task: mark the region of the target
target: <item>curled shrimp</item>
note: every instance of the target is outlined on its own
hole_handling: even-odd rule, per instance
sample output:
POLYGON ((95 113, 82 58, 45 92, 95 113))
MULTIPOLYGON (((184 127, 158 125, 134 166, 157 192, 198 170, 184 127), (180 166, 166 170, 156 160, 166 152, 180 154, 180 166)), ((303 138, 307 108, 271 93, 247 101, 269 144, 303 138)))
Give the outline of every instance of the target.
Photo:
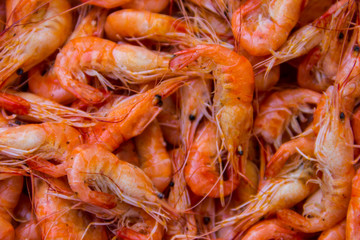
MULTIPOLYGON (((54 101, 59 103, 66 104, 73 102, 75 98, 72 94, 63 89, 58 80, 55 72, 53 68, 53 63, 49 64, 42 63, 36 66, 29 71, 28 76, 29 82, 28 80, 29 90, 32 92, 42 97, 47 98, 54 101)), ((102 37, 103 33, 103 29, 105 22, 107 11, 103 9, 94 7, 94 8, 87 12, 85 8, 81 8, 81 15, 86 15, 83 17, 79 17, 78 23, 76 27, 68 39, 68 41, 75 38, 90 36, 102 37)))
POLYGON ((95 37, 85 37, 73 39, 64 47, 57 56, 54 68, 59 81, 63 88, 75 95, 78 98, 87 103, 98 103, 104 101, 104 94, 97 89, 86 84, 86 74, 98 77, 104 87, 108 86, 113 87, 102 75, 122 80, 125 84, 129 81, 125 79, 131 79, 137 82, 144 82, 154 80, 167 71, 168 65, 169 57, 151 51, 141 47, 124 44, 117 44, 108 40, 95 37))
POLYGON ((72 27, 72 18, 70 13, 66 11, 71 7, 67 0, 54 0, 50 1, 46 0, 19 0, 11 13, 8 13, 8 19, 12 24, 3 31, 0 37, 0 87, 2 88, 12 83, 18 77, 45 59, 60 47, 65 41, 70 34, 72 27))
POLYGON ((216 223, 214 230, 218 230, 224 227, 230 226, 234 226, 239 237, 251 226, 265 216, 276 212, 277 210, 291 207, 303 200, 316 189, 315 185, 309 182, 309 180, 313 179, 315 171, 311 163, 307 162, 301 164, 301 158, 299 164, 298 160, 286 165, 278 176, 268 179, 262 183, 257 194, 252 199, 236 208, 235 210, 241 210, 240 213, 236 213, 232 216, 216 223))
POLYGON ((339 240, 352 239, 350 238, 346 238, 346 220, 343 220, 333 227, 326 230, 322 232, 318 239, 319 240, 339 240))
POLYGON ((289 36, 288 40, 275 52, 273 52, 272 56, 254 66, 255 70, 263 67, 267 67, 267 73, 275 66, 290 60, 308 53, 312 49, 320 44, 323 39, 326 29, 337 29, 346 28, 351 19, 353 15, 354 9, 354 0, 342 0, 335 3, 321 16, 311 23, 302 27, 289 36), (340 22, 346 24, 342 26, 336 26, 340 22))
POLYGON ((176 57, 170 61, 170 69, 175 70, 183 68, 200 57, 204 57, 212 60, 215 65, 214 73, 217 80, 214 101, 216 120, 218 122, 221 139, 225 142, 225 146, 228 152, 228 158, 236 173, 244 170, 248 152, 249 141, 253 120, 253 109, 252 105, 254 85, 254 76, 251 64, 246 58, 222 46, 208 44, 210 45, 199 45, 195 47, 175 53, 176 57), (239 168, 238 157, 241 157, 241 163, 239 168))
POLYGON ((270 220, 265 220, 258 223, 249 229, 242 239, 245 240, 267 240, 274 239, 289 240, 298 239, 298 240, 302 239, 297 232, 294 231, 285 225, 280 221, 276 219, 272 219, 270 220))
POLYGON ((111 108, 107 116, 108 122, 98 122, 95 126, 88 129, 87 134, 87 143, 93 144, 96 143, 101 144, 111 151, 113 151, 123 142, 131 138, 140 134, 159 113, 162 110, 163 100, 177 90, 183 83, 184 78, 180 77, 165 81, 151 90, 131 96, 120 102, 111 108))
POLYGON ((216 161, 218 157, 216 142, 216 125, 209 120, 198 129, 193 143, 191 146, 187 159, 187 163, 184 169, 184 173, 187 184, 194 193, 200 196, 208 196, 214 198, 220 197, 221 195, 226 196, 231 194, 235 190, 239 183, 239 177, 231 169, 227 171, 229 173, 228 180, 221 182, 220 174, 217 171, 216 161))
POLYGON ((170 217, 169 211, 173 211, 163 199, 165 196, 154 187, 152 182, 141 169, 133 165, 119 159, 114 155, 103 147, 94 144, 90 145, 85 144, 74 149, 71 155, 68 159, 72 162, 72 168, 68 168, 68 180, 71 188, 82 201, 96 205, 104 208, 111 209, 116 208, 119 202, 123 202, 141 208, 155 219, 162 225, 166 225, 165 220, 170 217))
POLYGON ((139 157, 140 167, 145 173, 152 181, 155 187, 162 193, 169 184, 171 180, 172 172, 171 161, 169 156, 166 150, 166 147, 159 124, 156 120, 155 120, 148 125, 148 126, 139 136, 135 137, 135 143, 137 151, 139 157))
MULTIPOLYGON (((260 109, 254 123, 254 133, 257 135, 261 135, 266 142, 273 144, 278 148, 282 143, 283 133, 287 130, 290 123, 297 134, 302 132, 296 118, 301 113, 312 113, 313 111, 310 105, 316 105, 320 100, 322 94, 309 90, 299 88, 301 89, 289 89, 273 93, 260 105, 260 109)), ((291 135, 292 135, 290 131, 288 131, 291 135)))
POLYGON ((279 0, 272 1, 252 0, 248 0, 234 13, 231 22, 233 33, 236 39, 244 49, 252 55, 257 56, 263 56, 268 55, 273 51, 277 50, 286 40, 292 29, 296 24, 298 20, 305 1, 303 0, 293 0, 289 1, 279 0))
POLYGON ((352 164, 354 155, 353 150, 353 136, 350 124, 350 118, 347 112, 343 111, 349 107, 344 105, 344 101, 340 96, 341 89, 337 85, 334 87, 329 87, 332 93, 327 100, 324 108, 326 112, 322 118, 319 132, 316 139, 315 152, 317 167, 322 174, 321 178, 317 180, 321 187, 305 202, 303 212, 304 216, 292 210, 286 209, 277 212, 278 218, 288 225, 299 231, 306 232, 316 232, 326 230, 345 218, 348 205, 351 195, 351 181, 354 175, 354 169, 352 164))
POLYGON ((49 185, 43 181, 35 178, 35 193, 34 197, 35 213, 37 217, 41 231, 42 239, 72 239, 76 240, 87 239, 89 240, 94 239, 106 239, 107 237, 104 227, 91 224, 93 218, 80 210, 76 210, 72 208, 72 202, 68 200, 62 199, 56 196, 56 192, 52 191, 49 185))
POLYGON ((75 129, 65 124, 57 123, 44 123, 42 124, 31 124, 14 127, 1 128, 0 133, 0 154, 10 157, 14 157, 18 159, 26 159, 28 164, 32 166, 31 167, 55 177, 58 177, 66 175, 65 169, 68 167, 66 160, 72 149, 81 144, 82 140, 80 133, 75 129), (48 161, 52 159, 61 164, 56 165, 48 161))

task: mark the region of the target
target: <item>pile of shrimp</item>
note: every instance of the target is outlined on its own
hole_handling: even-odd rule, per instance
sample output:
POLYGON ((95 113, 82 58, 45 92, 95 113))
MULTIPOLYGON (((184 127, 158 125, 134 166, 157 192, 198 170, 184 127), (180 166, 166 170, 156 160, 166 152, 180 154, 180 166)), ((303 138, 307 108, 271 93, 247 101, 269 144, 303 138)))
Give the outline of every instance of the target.
POLYGON ((360 239, 360 70, 360 3, 354 0, 48 0, 5 0, 0 2, 0 239, 70 239, 74 240, 97 239, 151 240, 200 239, 288 240, 295 239, 360 239))

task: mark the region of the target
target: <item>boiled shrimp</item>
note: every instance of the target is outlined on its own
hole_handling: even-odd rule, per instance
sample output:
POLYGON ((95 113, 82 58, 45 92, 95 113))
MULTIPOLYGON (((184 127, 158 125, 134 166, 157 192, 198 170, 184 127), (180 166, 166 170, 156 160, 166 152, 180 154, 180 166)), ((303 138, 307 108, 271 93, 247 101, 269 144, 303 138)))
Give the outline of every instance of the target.
POLYGON ((252 105, 254 85, 254 75, 251 65, 247 59, 226 48, 219 45, 199 45, 194 48, 189 49, 175 53, 176 57, 170 61, 170 68, 173 70, 181 69, 201 57, 207 58, 211 60, 215 63, 214 73, 217 80, 214 101, 215 115, 219 126, 220 138, 224 141, 228 154, 228 159, 236 172, 240 172, 244 170, 247 157, 249 140, 253 121, 253 109, 252 105), (238 157, 241 157, 241 163, 239 168, 238 157))
MULTIPOLYGON (((37 66, 36 66, 29 71, 28 76, 28 83, 30 91, 42 97, 47 98, 54 101, 59 103, 66 104, 71 103, 75 98, 73 95, 62 88, 58 80, 55 72, 53 68, 53 64, 45 64, 43 63, 37 66)), ((85 8, 81 8, 81 15, 86 15, 80 19, 77 24, 74 30, 70 36, 67 41, 75 38, 91 36, 102 37, 107 11, 103 9, 94 7, 87 14, 85 8)))
POLYGON ((316 189, 315 185, 309 182, 309 180, 313 179, 315 171, 311 163, 307 162, 302 164, 300 159, 300 163, 297 161, 286 165, 278 176, 269 179, 263 182, 257 194, 249 201, 237 207, 235 210, 241 210, 240 213, 235 212, 233 216, 216 223, 214 230, 229 226, 234 226, 237 233, 241 236, 247 229, 260 220, 264 216, 274 213, 279 209, 288 208, 293 206, 304 199, 316 189))
POLYGON ((124 9, 112 13, 106 18, 105 31, 108 38, 114 41, 117 41, 129 38, 145 38, 156 41, 160 41, 171 42, 182 37, 184 38, 185 33, 189 30, 186 24, 179 19, 163 14, 151 13, 153 12, 130 9, 124 9), (128 27, 130 23, 134 26, 130 28, 128 27))
POLYGON ((121 6, 124 8, 140 10, 144 10, 157 13, 162 11, 168 6, 169 2, 169 0, 133 0, 121 6))
POLYGON ((194 139, 196 131, 202 118, 207 115, 207 107, 210 106, 210 91, 208 82, 202 79, 198 79, 187 84, 180 88, 180 107, 181 111, 180 116, 180 127, 182 144, 185 146, 185 151, 189 150, 192 143, 194 139))
POLYGON ((232 169, 228 168, 228 180, 224 181, 220 178, 223 173, 218 173, 216 164, 218 156, 216 141, 217 141, 216 134, 217 129, 215 124, 207 120, 197 131, 194 141, 189 150, 189 153, 184 171, 186 181, 192 192, 200 196, 206 196, 214 198, 218 198, 221 196, 226 196, 231 194, 235 190, 239 183, 239 178, 232 169))
POLYGON ((292 134, 288 126, 291 124, 292 127, 297 134, 301 133, 302 131, 296 119, 296 117, 302 113, 313 113, 312 105, 316 105, 320 100, 322 94, 309 90, 299 88, 301 89, 290 89, 277 92, 274 93, 264 100, 260 107, 259 113, 255 119, 254 128, 254 133, 261 136, 264 140, 270 144, 274 144, 278 148, 281 144, 285 130, 287 130, 292 137, 292 134))
MULTIPOLYGON (((343 240, 347 239, 346 236, 346 220, 344 220, 342 221, 333 227, 322 232, 318 239, 319 240, 343 240)), ((352 238, 347 238, 350 239, 352 238)))
MULTIPOLYGON (((254 66, 255 69, 266 67, 267 69, 267 73, 275 66, 295 58, 306 54, 312 49, 320 44, 323 39, 324 35, 326 29, 336 29, 338 28, 337 24, 341 18, 340 22, 348 24, 352 17, 355 9, 353 0, 343 0, 335 3, 321 16, 311 23, 302 27, 289 36, 288 40, 275 52, 273 52, 272 56, 254 66)), ((346 24, 343 28, 347 28, 346 24)))
POLYGON ((123 100, 111 108, 107 116, 108 122, 100 122, 93 127, 88 129, 87 134, 87 142, 91 144, 97 143, 102 145, 111 151, 113 151, 123 142, 131 138, 140 134, 147 127, 150 122, 152 122, 162 109, 163 100, 177 90, 183 83, 186 78, 173 78, 175 79, 165 81, 156 87, 145 92, 134 95, 123 100))
POLYGON ((71 7, 67 0, 54 0, 50 1, 44 0, 22 0, 17 3, 12 12, 7 14, 9 16, 7 21, 13 23, 2 32, 0 39, 0 87, 2 88, 14 82, 15 79, 45 59, 60 47, 65 41, 70 34, 72 27, 72 18, 70 13, 66 11, 71 7))
POLYGON ((82 140, 80 133, 76 129, 65 124, 57 123, 44 123, 42 124, 31 124, 14 127, 2 128, 0 131, 0 154, 5 156, 12 157, 19 159, 26 159, 28 164, 33 168, 40 171, 55 177, 58 177, 66 175, 65 169, 69 166, 68 165, 66 160, 73 148, 81 144, 82 140), (56 165, 48 161, 52 159, 61 164, 56 165))
POLYGON ((107 237, 106 232, 103 226, 91 225, 92 217, 79 210, 72 209, 72 205, 71 201, 60 198, 56 196, 56 192, 52 191, 48 184, 36 178, 35 183, 35 195, 34 197, 35 211, 41 231, 42 239, 72 239, 76 240, 85 239, 91 240, 92 239, 106 239, 107 237))
POLYGON ((139 157, 140 167, 145 173, 152 181, 155 187, 162 193, 169 184, 171 180, 172 172, 171 161, 169 156, 166 150, 166 145, 158 122, 155 120, 147 126, 147 127, 139 136, 135 137, 135 143, 137 152, 139 157))
POLYGON ((353 150, 353 136, 350 124, 350 118, 347 112, 343 111, 349 107, 344 105, 344 101, 340 96, 341 89, 337 85, 334 87, 330 87, 332 93, 325 104, 325 109, 326 113, 322 118, 319 132, 316 139, 315 150, 316 162, 318 170, 323 174, 317 181, 320 185, 320 189, 307 199, 304 205, 304 216, 297 213, 292 210, 286 209, 278 211, 277 215, 280 220, 297 230, 304 232, 316 232, 325 230, 333 226, 345 217, 348 205, 351 195, 351 181, 354 175, 354 169, 352 165, 354 155, 353 150))
POLYGON ((289 240, 298 239, 298 240, 302 239, 297 232, 294 231, 285 225, 280 221, 276 219, 272 219, 270 220, 264 220, 258 223, 249 229, 242 239, 245 240, 267 240, 274 239, 289 240))
POLYGON ((302 9, 305 3, 304 0, 278 1, 247 0, 233 15, 231 23, 233 32, 235 38, 244 49, 252 55, 257 56, 265 56, 278 49, 287 39, 292 29, 296 24, 299 18, 302 9))
POLYGON ((357 239, 360 235, 360 222, 358 218, 360 209, 359 204, 360 203, 359 199, 360 180, 359 175, 360 177, 360 171, 358 170, 356 174, 352 180, 352 186, 351 197, 346 217, 346 235, 347 239, 357 239))
POLYGON ((71 188, 82 201, 101 207, 116 211, 118 202, 124 202, 133 206, 141 208, 155 219, 162 225, 166 226, 166 221, 171 215, 171 213, 176 214, 163 199, 164 195, 155 188, 152 182, 141 169, 133 165, 119 159, 105 148, 95 144, 91 145, 84 144, 74 149, 68 160, 72 162, 72 168, 68 168, 68 180, 71 188))
POLYGON ((191 202, 184 175, 184 166, 185 156, 181 149, 175 149, 171 151, 170 155, 172 159, 173 175, 172 184, 169 195, 168 199, 169 205, 175 208, 179 213, 181 217, 179 220, 173 221, 168 222, 168 229, 166 233, 166 239, 186 239, 194 237, 197 235, 197 228, 194 215, 190 213, 191 214, 184 212, 191 207, 191 202))
POLYGON ((87 103, 98 103, 104 101, 104 94, 97 89, 86 84, 86 74, 98 77, 104 87, 112 86, 103 76, 120 79, 126 84, 130 81, 134 81, 139 83, 154 80, 166 73, 168 66, 169 57, 164 55, 153 52, 142 47, 134 46, 126 44, 117 44, 108 40, 94 37, 83 37, 74 39, 64 46, 64 47, 57 56, 54 68, 60 83, 64 89, 70 92, 83 101, 87 103))

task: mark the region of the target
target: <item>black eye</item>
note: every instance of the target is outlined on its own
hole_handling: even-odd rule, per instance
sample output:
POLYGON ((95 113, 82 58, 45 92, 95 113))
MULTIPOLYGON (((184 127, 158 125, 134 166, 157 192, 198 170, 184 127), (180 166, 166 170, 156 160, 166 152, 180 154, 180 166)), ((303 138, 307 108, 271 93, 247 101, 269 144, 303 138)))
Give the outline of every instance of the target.
POLYGON ((24 72, 22 68, 18 68, 20 69, 17 69, 16 74, 18 75, 22 75, 24 72))
POLYGON ((163 194, 159 192, 158 194, 157 192, 157 196, 161 199, 165 198, 164 197, 164 194, 163 194))
POLYGON ((340 117, 341 120, 344 120, 345 118, 345 114, 342 112, 341 112, 339 117, 340 117))
POLYGON ((338 40, 339 38, 340 40, 344 38, 344 35, 341 31, 338 36, 338 40))
POLYGON ((357 45, 355 45, 353 49, 353 51, 358 52, 356 53, 360 52, 360 47, 357 45))
POLYGON ((189 116, 189 120, 192 121, 194 121, 196 118, 196 116, 191 114, 189 116))
POLYGON ((160 107, 163 105, 162 96, 157 94, 156 96, 155 94, 155 98, 156 104, 154 104, 160 107))
POLYGON ((211 219, 208 217, 203 217, 203 223, 206 225, 210 223, 211 219))
POLYGON ((173 187, 174 186, 174 182, 171 181, 169 184, 170 187, 173 187))

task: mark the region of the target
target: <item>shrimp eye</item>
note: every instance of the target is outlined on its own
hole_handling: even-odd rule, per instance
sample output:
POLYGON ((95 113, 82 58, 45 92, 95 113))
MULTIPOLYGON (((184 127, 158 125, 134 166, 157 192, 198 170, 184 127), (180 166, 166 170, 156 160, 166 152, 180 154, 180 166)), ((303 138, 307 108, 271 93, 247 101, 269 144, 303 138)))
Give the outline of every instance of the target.
POLYGON ((16 74, 20 76, 20 74, 21 76, 24 72, 22 68, 18 68, 20 69, 17 69, 16 74))
POLYGON ((344 38, 344 35, 341 31, 338 36, 338 40, 339 38, 340 40, 344 38))
POLYGON ((174 182, 172 180, 169 184, 170 187, 173 187, 174 186, 174 182))
POLYGON ((154 105, 156 105, 160 107, 163 105, 162 96, 158 94, 156 95, 155 96, 154 105))
POLYGON ((339 118, 340 116, 340 120, 344 120, 345 118, 345 114, 342 112, 341 111, 339 118))
POLYGON ((206 225, 210 223, 211 219, 208 217, 203 217, 203 223, 206 225))
POLYGON ((165 198, 164 197, 164 194, 159 192, 158 194, 157 192, 157 196, 161 199, 165 198))
POLYGON ((360 52, 360 47, 357 45, 355 45, 353 49, 353 51, 358 52, 360 52))
POLYGON ((196 116, 191 114, 189 116, 189 120, 192 121, 194 121, 196 118, 196 116))

